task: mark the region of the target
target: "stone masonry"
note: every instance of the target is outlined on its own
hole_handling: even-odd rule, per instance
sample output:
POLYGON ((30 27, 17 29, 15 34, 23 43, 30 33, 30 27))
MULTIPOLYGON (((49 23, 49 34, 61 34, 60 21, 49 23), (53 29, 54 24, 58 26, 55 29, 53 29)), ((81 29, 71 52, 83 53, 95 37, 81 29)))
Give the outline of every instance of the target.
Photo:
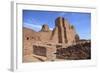
POLYGON ((65 46, 68 44, 72 44, 79 40, 79 37, 75 30, 74 26, 70 25, 70 23, 62 17, 58 17, 55 21, 55 26, 53 30, 50 30, 47 24, 44 24, 39 32, 37 32, 31 29, 27 28, 24 27, 23 30, 23 38, 24 36, 23 40, 24 44, 23 42, 23 49, 24 47, 23 51, 24 49, 23 53, 24 57, 26 55, 32 54, 33 55, 43 56, 46 57, 46 60, 54 60, 56 58, 56 54, 53 53, 56 53, 57 48, 57 44, 59 47, 58 43, 59 44, 62 46, 65 44, 66 44, 65 46))

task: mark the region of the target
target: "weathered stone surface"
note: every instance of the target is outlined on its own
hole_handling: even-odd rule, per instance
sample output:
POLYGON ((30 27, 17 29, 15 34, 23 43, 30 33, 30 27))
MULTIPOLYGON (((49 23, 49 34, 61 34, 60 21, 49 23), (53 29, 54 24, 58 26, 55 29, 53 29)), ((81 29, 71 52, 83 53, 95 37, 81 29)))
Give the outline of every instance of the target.
POLYGON ((58 17, 55 21, 55 27, 52 33, 51 41, 52 39, 53 41, 53 42, 57 43, 55 42, 60 43, 71 43, 75 42, 76 38, 75 40, 76 33, 73 25, 73 28, 72 25, 69 24, 68 21, 67 21, 62 17, 58 17))
MULTIPOLYGON (((32 40, 36 42, 39 41, 44 42, 59 43, 72 43, 76 41, 76 32, 74 28, 75 27, 71 25, 67 22, 69 21, 67 21, 62 17, 58 17, 55 21, 55 28, 51 31, 48 26, 49 25, 45 24, 42 26, 42 28, 40 32, 36 32, 30 29, 29 30, 24 28, 24 32, 25 36, 23 36, 27 39, 31 40, 34 39, 32 40), (28 38, 25 37, 26 35, 27 37, 28 38)), ((78 34, 77 35, 78 37, 78 34)))
POLYGON ((41 31, 46 32, 50 31, 50 30, 47 24, 44 24, 42 27, 41 31))
POLYGON ((90 42, 85 41, 84 42, 78 43, 74 45, 69 46, 69 47, 58 49, 56 53, 57 53, 57 58, 69 60, 76 60, 87 59, 91 59, 91 48, 90 50, 91 46, 91 42, 89 41, 90 42))

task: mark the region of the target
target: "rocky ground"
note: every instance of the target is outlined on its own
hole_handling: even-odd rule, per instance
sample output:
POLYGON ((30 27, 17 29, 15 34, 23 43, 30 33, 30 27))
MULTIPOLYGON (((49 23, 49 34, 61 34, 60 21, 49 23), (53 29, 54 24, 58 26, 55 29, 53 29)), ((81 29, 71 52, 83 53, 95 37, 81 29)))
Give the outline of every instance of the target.
POLYGON ((57 53, 57 58, 61 59, 74 60, 88 59, 91 59, 91 43, 89 42, 85 42, 87 43, 82 43, 70 46, 66 48, 64 48, 58 49, 56 55, 57 53))

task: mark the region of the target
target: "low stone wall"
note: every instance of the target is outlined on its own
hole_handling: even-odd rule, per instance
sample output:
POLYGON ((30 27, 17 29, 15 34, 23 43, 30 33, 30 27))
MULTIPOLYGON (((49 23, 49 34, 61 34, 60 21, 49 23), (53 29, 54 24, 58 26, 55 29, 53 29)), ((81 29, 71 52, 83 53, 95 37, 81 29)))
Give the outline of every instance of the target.
POLYGON ((57 57, 56 56, 54 53, 56 52, 56 48, 51 46, 43 45, 33 45, 33 54, 41 56, 43 56, 47 57, 47 60, 53 60, 57 57))
POLYGON ((33 52, 35 55, 44 56, 46 57, 46 47, 33 45, 33 52))

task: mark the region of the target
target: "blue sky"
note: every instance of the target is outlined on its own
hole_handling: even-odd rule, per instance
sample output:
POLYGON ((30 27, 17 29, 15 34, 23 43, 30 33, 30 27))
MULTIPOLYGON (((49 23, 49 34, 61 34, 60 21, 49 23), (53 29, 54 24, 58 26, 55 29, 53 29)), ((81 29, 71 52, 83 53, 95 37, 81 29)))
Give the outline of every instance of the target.
POLYGON ((41 26, 44 24, 48 24, 49 28, 52 30, 55 26, 55 19, 60 16, 63 17, 70 22, 71 25, 74 25, 75 28, 77 33, 80 37, 82 39, 91 39, 91 13, 84 13, 80 12, 82 13, 78 12, 63 12, 49 11, 43 11, 29 10, 23 10, 23 27, 31 28, 32 29, 36 31, 37 31, 41 30, 41 26))

